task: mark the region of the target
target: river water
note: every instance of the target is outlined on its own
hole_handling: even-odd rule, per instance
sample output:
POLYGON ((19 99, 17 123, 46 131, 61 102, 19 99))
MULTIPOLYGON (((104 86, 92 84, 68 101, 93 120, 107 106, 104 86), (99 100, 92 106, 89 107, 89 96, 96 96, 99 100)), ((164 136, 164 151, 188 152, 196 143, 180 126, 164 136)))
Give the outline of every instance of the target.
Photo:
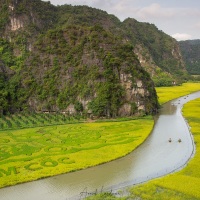
POLYGON ((95 191, 99 192, 102 191, 116 191, 125 187, 144 182, 154 178, 166 175, 183 167, 188 161, 194 153, 194 145, 192 137, 190 133, 189 128, 181 113, 182 106, 189 101, 200 97, 200 92, 197 92, 180 98, 164 104, 158 115, 156 116, 154 129, 146 141, 138 148, 130 154, 120 159, 104 164, 98 166, 75 172, 56 176, 31 182, 0 189, 0 199, 4 200, 77 200, 86 196, 95 191), (178 141, 179 137, 182 141, 180 144, 178 141), (169 142, 169 138, 173 139, 171 143, 169 142))

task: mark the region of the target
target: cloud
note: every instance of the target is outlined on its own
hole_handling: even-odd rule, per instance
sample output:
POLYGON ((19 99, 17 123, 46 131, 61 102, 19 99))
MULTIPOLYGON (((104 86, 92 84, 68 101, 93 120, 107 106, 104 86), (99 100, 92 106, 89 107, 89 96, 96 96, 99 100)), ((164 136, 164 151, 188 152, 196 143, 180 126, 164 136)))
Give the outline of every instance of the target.
POLYGON ((104 0, 95 0, 91 1, 91 3, 87 4, 93 7, 104 9, 106 8, 110 8, 114 6, 119 0, 117 0, 117 2, 110 1, 104 0))
POLYGON ((160 4, 154 3, 150 5, 150 6, 139 9, 137 13, 137 16, 141 18, 141 19, 156 18, 160 17, 165 18, 170 18, 174 16, 176 12, 175 11, 174 9, 170 8, 164 8, 159 5, 160 4))
POLYGON ((191 8, 173 7, 164 7, 157 3, 154 3, 150 5, 145 7, 139 8, 137 12, 136 11, 136 16, 137 16, 141 19, 157 18, 170 19, 188 17, 200 17, 200 9, 191 8))
POLYGON ((200 29, 200 23, 196 23, 194 26, 194 28, 200 29))
POLYGON ((145 7, 140 5, 134 1, 135 2, 130 2, 130 0, 126 0, 122 1, 118 0, 115 5, 114 4, 112 8, 106 7, 105 8, 106 10, 111 13, 115 13, 120 19, 124 19, 128 17, 132 17, 142 21, 147 21, 155 19, 165 19, 169 18, 173 19, 177 14, 178 13, 185 13, 181 11, 183 10, 177 10, 177 8, 173 8, 163 7, 159 4, 157 3, 153 3, 145 7))
POLYGON ((182 40, 187 40, 192 39, 192 36, 188 34, 184 33, 176 33, 172 35, 172 37, 179 41, 182 40))

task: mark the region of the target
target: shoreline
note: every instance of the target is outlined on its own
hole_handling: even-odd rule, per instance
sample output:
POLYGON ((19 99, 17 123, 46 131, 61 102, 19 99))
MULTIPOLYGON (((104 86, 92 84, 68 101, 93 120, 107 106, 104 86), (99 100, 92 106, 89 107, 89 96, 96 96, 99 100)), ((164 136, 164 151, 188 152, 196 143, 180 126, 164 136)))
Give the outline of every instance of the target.
MULTIPOLYGON (((141 148, 137 148, 137 149, 128 155, 122 158, 109 162, 105 164, 99 165, 95 167, 88 168, 84 170, 79 171, 72 173, 65 174, 58 176, 45 179, 42 179, 40 183, 41 184, 42 184, 44 188, 44 184, 51 183, 51 184, 56 182, 57 183, 63 180, 68 180, 69 183, 72 184, 69 188, 74 184, 75 184, 75 177, 73 176, 76 176, 77 180, 79 183, 78 185, 74 185, 76 188, 76 189, 80 188, 84 189, 84 185, 82 188, 80 185, 81 184, 80 175, 83 179, 82 175, 83 176, 87 178, 89 176, 92 181, 96 181, 95 180, 96 175, 100 177, 102 177, 104 173, 107 174, 107 178, 110 180, 109 175, 110 177, 110 173, 113 173, 115 169, 117 163, 117 169, 119 170, 121 169, 121 165, 122 163, 122 168, 124 171, 124 167, 128 165, 128 166, 134 164, 134 160, 133 162, 132 159, 133 155, 137 155, 139 151, 141 148), (106 173, 104 168, 107 167, 110 171, 106 173), (124 164, 124 159, 125 161, 128 164, 124 164), (101 170, 103 170, 101 176, 101 170), (92 173, 91 176, 88 174, 92 173)), ((127 187, 126 184, 129 184, 129 187, 134 185, 132 181, 127 179, 127 182, 122 182, 121 186, 120 184, 115 185, 114 183, 111 187, 114 191, 116 185, 116 190, 120 189, 121 188, 127 187)), ((147 148, 148 150, 150 144, 151 143, 149 143, 154 136, 153 132, 146 140, 145 142, 141 144, 142 148, 147 148)), ((126 178, 125 173, 129 177, 128 173, 122 171, 122 174, 120 175, 118 170, 115 174, 120 176, 121 177, 126 178)), ((105 181, 103 181, 102 184, 100 182, 100 187, 101 189, 104 184, 104 189, 110 188, 105 185, 105 181)), ((138 178, 138 183, 143 183, 142 178, 138 178)), ((170 170, 170 174, 172 171, 176 170, 183 166, 183 164, 176 169, 170 170)), ((37 183, 29 182, 31 183, 29 186, 33 185, 35 187, 37 183)), ((176 147, 176 143, 175 146, 171 145, 170 146, 170 150, 176 147)), ((68 193, 70 191, 66 191, 67 190, 67 186, 65 186, 65 189, 66 190, 62 192, 68 193)), ((168 147, 168 142, 164 138, 164 142, 168 147)), ((185 121, 182 114, 180 109, 181 116, 185 124, 185 121)), ((141 164, 144 168, 146 166, 145 165, 142 160, 141 164)), ((55 197, 56 194, 55 191, 52 195, 52 200, 54 196, 55 197)), ((95 191, 93 190, 88 187, 88 191, 95 191)), ((151 175, 147 177, 150 179, 152 179, 151 175)), ((187 129, 190 133, 188 126, 187 124, 187 129)), ((153 142, 153 147, 155 147, 155 144, 153 142)), ((71 192, 73 192, 73 189, 70 189, 71 192)), ((66 197, 71 197, 66 194, 66 197)), ((160 146, 162 143, 159 142, 160 146)), ((190 159, 191 157, 191 153, 189 158, 190 159)), ((138 165, 139 169, 141 168, 138 165)), ((80 193, 81 189, 80 190, 78 193, 80 193)), ((87 186, 85 183, 83 184, 87 186)), ((95 184, 93 184, 94 186, 95 188, 95 184)), ((155 177, 158 178, 159 176, 155 177)), ((28 192, 27 190, 25 193, 28 192)), ((73 197, 74 195, 70 196, 73 197)), ((157 150, 154 151, 157 152, 157 150)), ((162 169, 161 172, 162 174, 162 169)))

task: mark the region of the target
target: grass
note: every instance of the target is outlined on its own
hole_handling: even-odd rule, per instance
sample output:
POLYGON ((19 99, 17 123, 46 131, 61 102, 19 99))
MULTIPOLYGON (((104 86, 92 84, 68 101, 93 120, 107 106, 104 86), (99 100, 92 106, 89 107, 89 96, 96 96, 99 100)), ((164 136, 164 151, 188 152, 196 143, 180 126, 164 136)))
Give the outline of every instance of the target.
POLYGON ((41 178, 77 170, 93 166, 110 161, 123 156, 129 153, 144 141, 151 131, 153 125, 153 121, 152 117, 145 117, 145 118, 126 121, 110 122, 69 124, 65 125, 40 127, 14 130, 6 130, 0 131, 0 187, 3 187, 29 181, 35 180, 41 178))

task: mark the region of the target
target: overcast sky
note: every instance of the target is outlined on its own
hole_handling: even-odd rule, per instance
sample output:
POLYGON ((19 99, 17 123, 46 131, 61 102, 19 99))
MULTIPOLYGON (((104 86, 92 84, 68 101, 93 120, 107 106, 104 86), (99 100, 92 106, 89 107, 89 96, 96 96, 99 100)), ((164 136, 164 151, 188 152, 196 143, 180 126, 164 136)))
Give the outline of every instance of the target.
MULTIPOLYGON (((118 17, 122 21, 129 17, 134 18, 141 22, 147 22, 155 24, 159 29, 170 35, 178 40, 196 39, 200 39, 200 0, 50 0, 51 3, 55 5, 69 4, 74 5, 86 5, 104 10, 108 12, 109 14, 113 14, 118 17)), ((45 0, 43 1, 49 1, 45 0)))

